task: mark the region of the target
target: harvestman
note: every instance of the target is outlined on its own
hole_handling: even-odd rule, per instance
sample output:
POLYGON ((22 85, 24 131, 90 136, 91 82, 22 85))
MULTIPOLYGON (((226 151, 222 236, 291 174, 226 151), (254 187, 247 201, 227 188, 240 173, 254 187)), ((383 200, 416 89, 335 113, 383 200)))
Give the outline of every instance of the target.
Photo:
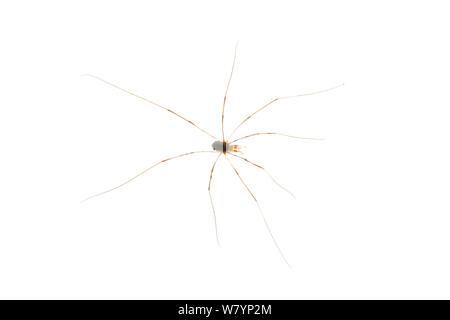
POLYGON ((180 154, 160 161, 131 178, 117 186, 91 196, 82 201, 83 202, 98 196, 108 193, 125 185, 157 166, 167 161, 189 155, 201 153, 219 153, 212 166, 208 186, 208 191, 214 218, 215 231, 217 244, 220 245, 219 241, 216 214, 211 192, 211 183, 215 167, 220 157, 223 155, 234 171, 255 202, 257 206, 273 242, 284 261, 289 267, 289 264, 277 242, 266 219, 257 199, 243 179, 227 155, 230 155, 258 168, 264 171, 271 179, 274 183, 294 197, 292 193, 277 182, 268 172, 265 168, 237 154, 242 152, 240 146, 235 144, 237 141, 260 135, 276 135, 299 139, 318 140, 322 140, 315 138, 294 136, 276 132, 259 132, 255 133, 231 140, 236 131, 247 121, 256 114, 275 102, 282 99, 286 99, 317 94, 329 91, 341 86, 343 84, 323 90, 307 93, 290 96, 279 97, 272 100, 249 115, 233 129, 232 133, 225 140, 224 123, 224 114, 227 96, 233 74, 236 58, 237 45, 235 49, 231 73, 227 85, 223 101, 222 109, 221 126, 222 140, 221 140, 174 111, 129 91, 98 77, 90 74, 85 75, 103 82, 113 87, 138 98, 167 111, 182 119, 214 139, 212 146, 213 151, 196 151, 180 154))

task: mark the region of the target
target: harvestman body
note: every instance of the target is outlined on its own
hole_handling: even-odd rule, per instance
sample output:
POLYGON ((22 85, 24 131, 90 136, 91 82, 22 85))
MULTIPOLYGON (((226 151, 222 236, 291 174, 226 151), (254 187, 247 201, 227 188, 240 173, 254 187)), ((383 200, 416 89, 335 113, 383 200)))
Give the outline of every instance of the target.
POLYGON ((220 157, 224 156, 234 171, 241 182, 254 200, 257 206, 275 246, 279 252, 281 256, 289 267, 289 264, 278 244, 274 236, 257 199, 244 181, 235 167, 227 155, 231 155, 244 161, 264 171, 272 180, 276 184, 295 198, 291 192, 282 186, 261 166, 239 155, 241 152, 241 147, 235 144, 237 141, 260 135, 276 135, 299 139, 318 140, 322 139, 294 136, 276 132, 259 132, 238 138, 230 141, 235 132, 247 121, 256 114, 278 100, 298 97, 312 95, 332 90, 338 87, 342 86, 342 84, 328 89, 314 92, 289 96, 279 97, 264 105, 248 116, 235 128, 227 139, 225 139, 224 126, 224 114, 227 96, 234 69, 236 58, 236 45, 231 73, 228 82, 222 106, 222 138, 221 140, 199 127, 191 121, 177 113, 165 107, 111 83, 96 76, 89 74, 85 75, 94 78, 127 93, 165 110, 184 120, 215 140, 212 144, 213 151, 196 151, 180 154, 160 161, 119 185, 115 187, 93 195, 82 201, 83 202, 93 198, 99 196, 117 189, 137 178, 158 165, 170 160, 193 154, 204 153, 219 153, 211 168, 208 186, 208 191, 212 208, 214 219, 216 238, 217 243, 219 246, 219 241, 216 214, 211 192, 211 183, 215 167, 220 157))

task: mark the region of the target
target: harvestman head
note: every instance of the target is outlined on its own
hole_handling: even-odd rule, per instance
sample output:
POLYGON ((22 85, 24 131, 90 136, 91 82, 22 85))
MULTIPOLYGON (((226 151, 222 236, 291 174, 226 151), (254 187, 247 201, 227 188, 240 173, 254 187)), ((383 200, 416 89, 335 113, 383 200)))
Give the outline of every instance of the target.
POLYGON ((318 94, 332 90, 343 85, 342 84, 323 90, 313 92, 275 98, 249 115, 234 128, 229 136, 225 139, 224 120, 226 101, 228 92, 233 74, 236 58, 237 45, 236 44, 231 73, 227 85, 223 101, 221 120, 221 139, 220 139, 198 126, 193 122, 168 108, 129 91, 105 80, 90 74, 85 75, 103 82, 113 87, 138 98, 167 111, 188 123, 214 139, 211 150, 189 152, 173 156, 160 161, 147 168, 133 177, 114 187, 99 193, 90 196, 82 201, 83 202, 115 190, 125 185, 157 166, 167 161, 193 154, 206 153, 213 153, 217 155, 211 168, 208 186, 208 190, 214 219, 215 231, 217 244, 220 245, 219 240, 216 214, 211 192, 211 184, 214 170, 219 159, 223 155, 232 168, 243 185, 255 202, 274 244, 285 263, 290 266, 275 238, 268 223, 257 199, 246 183, 242 178, 238 171, 231 161, 228 155, 241 160, 264 171, 272 181, 295 198, 291 192, 282 186, 269 174, 267 170, 260 165, 241 156, 241 146, 234 144, 238 141, 252 137, 262 135, 275 135, 298 139, 315 140, 323 140, 316 138, 295 136, 276 132, 259 132, 240 137, 232 140, 233 135, 241 126, 256 114, 268 107, 279 100, 318 94))

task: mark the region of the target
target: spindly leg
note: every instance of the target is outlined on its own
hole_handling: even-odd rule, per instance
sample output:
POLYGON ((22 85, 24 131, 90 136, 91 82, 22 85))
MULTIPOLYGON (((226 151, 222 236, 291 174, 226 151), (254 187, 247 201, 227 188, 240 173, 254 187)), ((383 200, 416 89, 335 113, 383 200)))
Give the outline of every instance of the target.
POLYGON ((236 59, 237 45, 239 44, 236 44, 235 48, 235 52, 233 62, 232 69, 224 97, 222 111, 222 116, 221 121, 222 119, 222 140, 225 141, 224 130, 224 113, 227 96, 228 91, 232 77, 234 69, 236 59))
POLYGON ((293 138, 297 139, 312 140, 325 140, 321 138, 304 137, 294 136, 281 133, 271 132, 264 132, 262 133, 255 133, 245 136, 238 138, 228 143, 232 144, 236 142, 237 141, 245 139, 251 137, 261 135, 278 135, 293 138))
POLYGON ((295 199, 295 195, 290 191, 277 182, 269 172, 263 167, 245 158, 235 154, 231 153, 228 153, 231 155, 241 159, 254 166, 261 169, 270 177, 272 181, 276 184, 282 189, 288 193, 295 199))
POLYGON ((145 98, 129 91, 118 86, 101 78, 94 75, 89 74, 85 74, 84 76, 88 76, 103 82, 108 85, 109 85, 126 93, 136 97, 156 106, 165 110, 171 113, 187 122, 203 132, 204 133, 215 139, 217 139, 216 137, 198 126, 191 121, 187 119, 179 114, 159 104, 145 98))
POLYGON ((202 153, 216 153, 213 151, 193 151, 195 152, 190 152, 171 157, 158 162, 150 167, 141 172, 135 176, 129 179, 121 184, 117 186, 99 193, 90 196, 82 201, 80 202, 84 202, 91 199, 110 192, 119 188, 127 184, 160 164, 170 160, 189 155, 193 154, 202 153))
POLYGON ((287 265, 290 267, 290 265, 285 257, 276 240, 272 232, 263 212, 260 206, 258 201, 240 175, 237 170, 229 159, 225 156, 226 158, 229 163, 237 175, 240 180, 252 197, 256 203, 262 217, 264 221, 266 227, 273 241, 281 256, 287 265))
POLYGON ((230 140, 233 135, 237 130, 239 128, 248 120, 257 113, 261 111, 266 108, 273 103, 279 100, 286 99, 294 98, 298 97, 305 96, 313 95, 326 92, 337 88, 343 85, 344 84, 339 84, 341 85, 336 86, 323 90, 307 93, 290 96, 279 97, 274 99, 257 110, 245 118, 232 132, 227 140, 230 140))
POLYGON ((220 153, 213 165, 210 173, 210 177, 208 187, 208 191, 212 208, 214 217, 215 230, 217 243, 220 248, 220 244, 218 234, 217 219, 214 205, 211 193, 211 185, 213 174, 216 164, 220 157, 221 157, 222 153, 220 153))

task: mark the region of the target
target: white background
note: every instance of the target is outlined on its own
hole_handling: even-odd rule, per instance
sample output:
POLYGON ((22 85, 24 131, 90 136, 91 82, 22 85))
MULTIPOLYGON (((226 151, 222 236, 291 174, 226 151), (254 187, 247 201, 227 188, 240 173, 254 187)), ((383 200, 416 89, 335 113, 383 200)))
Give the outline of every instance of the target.
POLYGON ((449 9, 445 1, 274 1, 3 1, 0 10, 0 298, 343 298, 450 298, 450 214, 449 92, 450 88, 449 9), (290 134, 326 138, 322 141, 302 141, 281 137, 255 137, 245 141, 245 156, 262 165, 298 198, 294 201, 262 172, 237 159, 231 159, 258 198, 277 239, 292 267, 287 267, 276 250, 254 202, 223 158, 218 164, 212 185, 222 246, 217 248, 207 186, 214 154, 198 154, 165 163, 121 189, 80 204, 81 199, 118 184, 161 159, 188 151, 211 149, 212 139, 173 115, 81 74, 95 74, 176 111, 217 136, 220 132, 220 111, 237 39, 239 44, 234 77, 230 88, 225 119, 228 133, 242 118, 276 97, 314 91, 345 83, 343 87, 324 94, 276 102, 239 129, 237 136, 260 131, 278 131, 290 134))

